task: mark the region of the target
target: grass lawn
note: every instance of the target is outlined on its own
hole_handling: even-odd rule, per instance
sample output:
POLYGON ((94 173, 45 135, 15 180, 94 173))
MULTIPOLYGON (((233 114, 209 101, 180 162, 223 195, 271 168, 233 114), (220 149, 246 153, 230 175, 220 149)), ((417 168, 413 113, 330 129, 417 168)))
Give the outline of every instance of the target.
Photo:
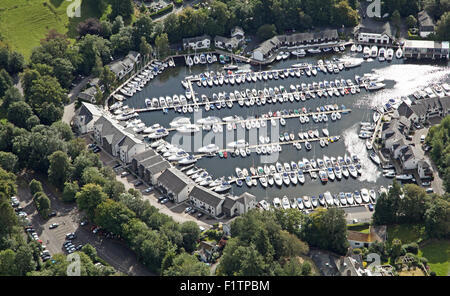
POLYGON ((44 38, 50 29, 54 29, 61 33, 67 34, 69 38, 75 38, 77 24, 87 18, 95 16, 98 17, 99 13, 96 9, 95 0, 82 0, 81 11, 81 17, 69 19, 66 10, 73 2, 61 0, 1 0, 0 11, 0 33, 6 43, 14 50, 21 52, 28 61, 33 48, 39 45, 40 40, 44 38))
POLYGON ((405 224, 403 225, 398 225, 388 226, 387 233, 388 231, 388 241, 391 242, 395 238, 397 238, 401 240, 403 244, 414 242, 415 242, 424 235, 424 226, 422 225, 409 225, 405 224))
POLYGON ((425 242, 420 248, 419 252, 419 256, 424 257, 428 259, 428 264, 430 265, 431 271, 433 271, 439 276, 446 276, 450 275, 450 240, 437 240, 435 241, 425 242))
POLYGON ((347 229, 349 230, 356 231, 367 234, 369 233, 369 228, 370 224, 368 223, 361 223, 357 224, 347 225, 347 229))

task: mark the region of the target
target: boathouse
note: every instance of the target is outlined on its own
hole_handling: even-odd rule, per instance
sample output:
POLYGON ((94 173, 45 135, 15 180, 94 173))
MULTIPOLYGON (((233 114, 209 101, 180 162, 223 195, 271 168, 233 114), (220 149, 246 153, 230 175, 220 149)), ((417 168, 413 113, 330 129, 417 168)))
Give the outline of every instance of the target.
POLYGON ((177 203, 183 202, 188 199, 189 194, 196 184, 183 173, 177 169, 172 167, 165 170, 157 179, 157 184, 161 192, 169 197, 169 199, 177 203))
POLYGON ((256 201, 256 197, 246 192, 239 197, 230 195, 225 196, 225 200, 223 204, 223 213, 228 217, 232 217, 244 214, 250 210, 256 207, 257 202, 256 201))
POLYGON ((252 55, 253 59, 260 61, 264 61, 266 59, 271 57, 274 52, 276 52, 280 45, 280 41, 278 38, 278 36, 274 36, 260 44, 259 47, 254 50, 252 55))
POLYGON ((391 27, 389 22, 386 22, 383 26, 375 27, 366 27, 361 25, 356 29, 355 34, 355 40, 360 43, 367 43, 376 45, 383 44, 387 45, 393 43, 393 37, 391 27))
POLYGON ((115 75, 118 80, 120 80, 128 74, 134 69, 135 64, 138 64, 140 61, 140 53, 134 51, 130 51, 127 56, 122 59, 113 62, 108 65, 107 65, 110 69, 115 75))
POLYGON ((423 59, 421 58, 434 59, 449 59, 449 41, 445 41, 437 42, 439 41, 419 40, 406 40, 404 46, 403 50, 405 58, 423 59))
POLYGON ((217 48, 218 48, 230 51, 239 47, 241 43, 238 39, 234 37, 230 38, 219 36, 215 36, 214 41, 216 49, 217 48))
POLYGON ((195 186, 189 194, 189 199, 194 206, 206 212, 212 216, 217 217, 222 214, 222 206, 225 200, 225 197, 209 189, 207 189, 201 186, 195 186))
POLYGON ((194 50, 206 49, 209 49, 211 44, 211 37, 207 35, 203 35, 201 36, 189 38, 184 38, 182 39, 184 51, 189 49, 194 50))

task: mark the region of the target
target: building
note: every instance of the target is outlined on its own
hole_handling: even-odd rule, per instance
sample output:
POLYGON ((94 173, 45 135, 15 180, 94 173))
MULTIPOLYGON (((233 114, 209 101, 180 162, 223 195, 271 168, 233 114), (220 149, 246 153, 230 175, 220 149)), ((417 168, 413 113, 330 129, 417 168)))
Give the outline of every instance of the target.
POLYGON ((165 170, 157 179, 157 184, 160 188, 163 194, 167 194, 168 197, 175 202, 178 203, 182 202, 188 199, 188 196, 196 184, 183 173, 177 169, 172 167, 165 170))
POLYGON ((150 166, 148 163, 146 169, 145 167, 144 177, 144 181, 150 184, 155 185, 157 184, 157 181, 160 175, 167 169, 171 167, 172 167, 170 163, 169 162, 165 160, 161 160, 161 161, 151 164, 150 166))
POLYGON ((86 102, 82 102, 81 106, 76 112, 73 123, 75 127, 80 134, 85 134, 94 131, 94 123, 104 114, 101 108, 95 105, 86 102))
POLYGON ((134 155, 131 162, 131 170, 136 174, 142 177, 143 177, 144 173, 144 170, 140 171, 140 164, 144 161, 156 155, 156 153, 153 149, 149 148, 147 148, 144 152, 134 155))
POLYGON ((209 214, 214 217, 219 217, 222 213, 222 206, 225 200, 225 197, 209 189, 199 186, 195 186, 189 194, 189 198, 192 204, 196 207, 203 210, 209 214))
POLYGON ((435 23, 432 17, 424 10, 423 10, 418 13, 418 18, 417 18, 419 26, 419 33, 420 37, 424 38, 426 37, 435 31, 435 23))
POLYGON ((363 43, 368 43, 376 45, 381 44, 385 44, 387 45, 393 43, 393 37, 391 27, 389 22, 386 22, 383 26, 379 27, 366 27, 361 25, 356 29, 355 34, 355 38, 356 42, 363 43))
POLYGON ((91 86, 82 92, 79 93, 77 97, 78 99, 89 102, 94 104, 96 103, 96 99, 95 96, 97 93, 97 89, 95 86, 91 86))
POLYGON ((254 60, 263 61, 271 57, 273 53, 277 51, 280 48, 295 48, 295 47, 308 45, 317 44, 317 45, 325 43, 335 42, 339 40, 337 30, 333 29, 334 30, 326 30, 318 32, 304 33, 299 33, 288 35, 281 35, 275 36, 265 41, 259 45, 259 47, 254 50, 252 56, 254 60))
POLYGON ((266 59, 271 57, 274 52, 276 52, 280 45, 280 41, 276 35, 260 44, 259 47, 254 50, 252 55, 253 59, 260 61, 264 61, 266 59))
POLYGON ((417 168, 420 179, 432 179, 433 177, 433 172, 431 167, 428 162, 423 159, 419 161, 418 164, 417 168))
POLYGON ((416 170, 418 165, 419 160, 415 155, 414 151, 411 146, 408 145, 406 148, 400 149, 400 153, 398 153, 398 159, 401 165, 403 170, 409 171, 412 170, 416 170))
POLYGON ((442 42, 423 40, 406 40, 403 49, 403 53, 406 58, 411 58, 420 59, 424 58, 431 59, 449 59, 449 41, 440 41, 442 42))
POLYGON ((380 242, 382 243, 386 241, 387 235, 387 226, 369 226, 369 233, 360 233, 362 232, 347 230, 347 239, 349 243, 352 248, 359 248, 363 247, 367 248, 375 242, 380 242))
POLYGON ((225 200, 222 207, 224 214, 228 217, 232 217, 244 214, 250 210, 256 207, 257 203, 256 201, 256 197, 248 193, 244 193, 238 197, 230 195, 225 196, 225 200))
POLYGON ((424 123, 429 119, 435 117, 440 117, 442 118, 450 114, 450 96, 444 97, 427 98, 418 101, 414 104, 408 105, 404 102, 400 104, 397 110, 399 115, 404 117, 412 122, 417 122, 424 123))
POLYGON ((115 74, 117 79, 120 80, 128 74, 134 69, 134 66, 140 62, 140 53, 134 51, 130 51, 126 57, 122 59, 113 62, 108 65, 111 71, 115 74))
POLYGON ((183 46, 184 50, 192 50, 209 49, 211 44, 211 40, 210 36, 206 35, 202 35, 204 36, 200 36, 191 38, 183 38, 182 43, 183 41, 183 46))
POLYGON ((232 28, 231 32, 231 36, 232 38, 236 38, 238 40, 244 40, 245 38, 245 33, 243 29, 241 27, 237 26, 233 28, 232 28))
POLYGON ((135 137, 133 134, 129 133, 113 119, 107 115, 102 115, 95 123, 93 129, 94 137, 99 145, 107 152, 113 156, 118 157, 125 163, 131 163, 133 156, 142 152, 145 150, 145 143, 135 137))
POLYGON ((219 36, 215 36, 214 41, 216 49, 217 48, 223 49, 226 50, 231 51, 239 47, 242 43, 238 39, 234 37, 230 38, 219 36))

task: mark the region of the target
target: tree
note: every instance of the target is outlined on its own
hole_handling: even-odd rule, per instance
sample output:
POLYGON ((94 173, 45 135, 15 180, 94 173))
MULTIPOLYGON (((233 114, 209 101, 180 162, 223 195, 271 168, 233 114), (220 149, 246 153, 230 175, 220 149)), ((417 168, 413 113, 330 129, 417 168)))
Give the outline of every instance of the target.
POLYGON ((112 24, 112 34, 117 34, 120 30, 120 29, 124 27, 124 22, 122 16, 118 15, 114 20, 112 24))
POLYGON ((110 2, 112 10, 109 16, 111 18, 109 19, 114 19, 118 16, 122 16, 125 21, 130 21, 131 17, 134 13, 134 9, 133 4, 131 0, 112 0, 110 2))
POLYGON ((152 19, 148 16, 143 16, 138 19, 133 25, 133 33, 132 31, 133 39, 133 43, 135 48, 140 48, 143 39, 148 43, 150 43, 152 39, 152 34, 154 30, 154 25, 152 19))
POLYGON ((70 157, 73 161, 74 160, 80 155, 83 150, 84 152, 86 148, 86 144, 83 138, 73 138, 68 142, 67 149, 67 153, 70 157))
POLYGON ((335 252, 339 254, 345 254, 349 245, 346 237, 347 231, 345 216, 345 212, 341 209, 335 208, 329 208, 328 210, 320 209, 310 214, 304 229, 304 240, 309 244, 317 247, 335 252))
POLYGON ((19 275, 16 264, 15 259, 16 261, 16 255, 14 251, 10 249, 0 251, 0 276, 17 276, 19 275))
POLYGON ((407 184, 403 187, 404 193, 404 197, 400 200, 399 213, 399 219, 404 223, 418 223, 423 221, 426 209, 426 204, 428 200, 428 196, 423 188, 413 184, 407 184))
POLYGON ((32 109, 27 103, 23 101, 19 101, 19 102, 12 103, 8 110, 7 117, 9 121, 19 127, 25 128, 26 126, 26 120, 33 115, 33 111, 32 109))
POLYGON ((448 239, 450 236, 450 201, 442 198, 436 198, 430 202, 429 208, 425 211, 425 230, 428 236, 433 238, 444 239, 448 239))
POLYGON ((92 18, 87 18, 87 19, 83 21, 78 24, 76 29, 80 36, 81 37, 87 34, 98 35, 100 35, 102 27, 101 24, 98 19, 92 18))
POLYGON ((75 68, 72 63, 68 59, 62 58, 58 58, 54 60, 53 69, 54 76, 57 77, 58 80, 61 86, 67 89, 71 86, 71 82, 73 81, 73 74, 75 70, 75 68))
POLYGON ((114 201, 110 199, 106 199, 106 200, 99 204, 95 210, 95 218, 94 220, 96 224, 113 233, 118 235, 122 235, 122 225, 126 223, 131 219, 135 217, 135 214, 124 205, 121 203, 114 201))
POLYGON ((230 239, 228 243, 223 252, 221 263, 218 268, 219 275, 232 276, 258 276, 267 275, 267 271, 266 269, 268 266, 265 261, 263 256, 257 251, 254 245, 251 245, 247 247, 240 245, 235 248, 232 247, 237 245, 232 241, 235 239, 230 239))
POLYGON ((172 13, 167 16, 163 21, 164 25, 164 29, 167 34, 170 41, 172 43, 179 41, 181 39, 180 24, 178 17, 178 15, 174 13, 172 13))
POLYGON ((396 260, 402 253, 402 243, 400 239, 394 238, 391 244, 390 252, 391 262, 395 262, 395 258, 396 260))
POLYGON ((162 270, 164 276, 208 276, 210 272, 208 266, 203 263, 198 261, 198 259, 194 256, 186 253, 182 253, 178 255, 173 259, 173 264, 165 270, 162 270))
POLYGON ((100 33, 103 38, 109 39, 112 34, 112 27, 113 27, 112 23, 107 20, 102 20, 100 24, 101 28, 100 29, 100 33))
POLYGON ((188 252, 192 252, 195 248, 196 243, 200 236, 200 230, 198 226, 195 222, 191 221, 187 221, 189 222, 184 222, 181 226, 180 232, 182 233, 183 239, 183 248, 188 252))
POLYGON ((88 35, 83 36, 79 42, 78 41, 79 53, 82 60, 79 69, 85 74, 90 74, 93 69, 96 65, 97 56, 99 57, 103 65, 109 63, 111 60, 111 42, 99 36, 87 34, 88 35))
POLYGON ((70 160, 66 152, 60 151, 56 151, 49 156, 49 161, 50 165, 48 171, 48 177, 49 181, 59 189, 62 190, 64 189, 64 184, 71 174, 71 165, 70 160))
POLYGON ((0 97, 3 97, 8 89, 13 86, 12 78, 11 77, 5 69, 1 69, 0 72, 0 97))
POLYGON ((62 200, 65 202, 71 202, 75 201, 77 192, 79 191, 79 187, 77 182, 75 181, 73 182, 68 182, 64 183, 64 189, 62 195, 62 200))
POLYGON ((406 18, 405 23, 406 24, 408 28, 412 28, 416 26, 417 24, 417 19, 412 15, 410 15, 406 18))
POLYGON ((104 66, 101 73, 100 78, 101 83, 104 85, 105 89, 105 93, 107 94, 111 93, 117 82, 116 75, 111 71, 109 67, 105 66, 104 66))
POLYGON ((15 259, 15 266, 17 269, 17 273, 22 276, 27 275, 25 274, 36 269, 36 262, 34 261, 32 248, 28 245, 22 245, 20 246, 19 246, 16 252, 15 259))
POLYGON ((169 43, 167 33, 162 33, 164 34, 159 35, 156 37, 155 44, 158 56, 161 59, 165 58, 169 53, 169 43))
POLYGON ((84 169, 84 170, 81 177, 81 182, 82 184, 86 184, 90 183, 97 184, 103 187, 106 184, 107 180, 99 170, 95 167, 88 167, 84 169))
POLYGON ((43 192, 43 190, 42 183, 39 181, 34 179, 30 181, 29 186, 31 194, 33 195, 38 192, 43 192))
POLYGON ((379 225, 389 225, 397 223, 397 216, 399 211, 400 203, 401 188, 399 183, 394 179, 393 186, 389 191, 388 194, 382 193, 377 200, 375 207, 375 211, 372 218, 374 224, 379 225))
POLYGON ((125 191, 125 187, 123 183, 118 181, 114 179, 115 180, 108 180, 103 187, 104 192, 108 195, 108 197, 116 201, 118 201, 120 199, 121 193, 122 195, 125 191))
POLYGON ((17 102, 25 100, 19 90, 15 87, 10 87, 5 91, 3 100, 2 105, 2 107, 6 110, 8 109, 11 104, 17 102))
POLYGON ((261 40, 266 40, 271 38, 276 35, 276 28, 274 24, 265 24, 258 28, 256 35, 261 40))
POLYGON ((32 130, 35 126, 40 125, 40 118, 35 115, 31 115, 26 121, 26 129, 28 130, 32 130))
POLYGON ((47 218, 50 213, 51 207, 51 202, 47 195, 43 192, 38 192, 34 194, 33 199, 35 203, 37 209, 40 215, 45 219, 47 218))
POLYGON ((152 46, 148 43, 144 37, 141 37, 140 48, 140 52, 143 57, 144 57, 144 61, 147 61, 149 57, 151 57, 153 50, 152 46))
POLYGON ((450 12, 448 11, 441 16, 436 25, 436 35, 438 39, 443 41, 448 40, 450 40, 450 12))
POLYGON ((52 124, 50 128, 51 128, 51 130, 55 132, 59 137, 60 138, 67 142, 75 138, 74 137, 74 136, 70 126, 66 123, 62 121, 57 121, 52 124))
POLYGON ((286 231, 281 231, 281 237, 283 248, 282 246, 283 251, 282 256, 285 257, 293 257, 302 255, 306 255, 309 251, 308 245, 298 239, 295 235, 291 234, 286 231))
POLYGON ((401 16, 398 10, 395 10, 392 14, 391 19, 394 25, 397 27, 400 25, 401 20, 401 16))
POLYGON ((17 172, 18 166, 18 157, 12 153, 10 152, 8 152, 0 151, 0 167, 7 171, 14 172, 14 173, 17 172))
POLYGON ((130 50, 134 49, 133 30, 131 27, 127 26, 120 29, 119 33, 115 34, 114 34, 110 37, 111 45, 113 52, 116 56, 123 56, 127 54, 130 50))
POLYGON ((81 249, 81 251, 85 253, 92 261, 96 261, 97 259, 97 252, 95 248, 91 244, 87 243, 81 249))
POLYGON ((351 7, 347 1, 348 0, 343 0, 336 4, 335 3, 334 16, 334 21, 335 25, 341 26, 343 25, 347 27, 353 27, 357 25, 358 23, 358 12, 351 7))
POLYGON ((22 72, 24 68, 25 62, 23 55, 15 51, 10 54, 8 62, 8 72, 13 75, 17 73, 22 72))
POLYGON ((72 179, 75 180, 81 180, 82 175, 85 169, 89 167, 95 167, 99 168, 101 167, 101 163, 99 158, 97 154, 92 153, 91 151, 84 150, 74 159, 73 164, 74 169, 72 173, 72 179))
POLYGON ((82 187, 81 191, 76 194, 76 198, 78 206, 81 210, 86 210, 89 219, 93 220, 95 216, 94 212, 98 205, 107 199, 106 194, 102 191, 102 187, 96 184, 87 184, 82 187))

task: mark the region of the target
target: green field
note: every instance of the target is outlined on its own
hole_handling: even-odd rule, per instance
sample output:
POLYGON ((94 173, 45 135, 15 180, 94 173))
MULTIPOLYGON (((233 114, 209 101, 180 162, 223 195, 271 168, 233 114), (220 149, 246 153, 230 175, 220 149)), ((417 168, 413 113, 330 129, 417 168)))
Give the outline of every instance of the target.
POLYGON ((405 224, 403 225, 398 225, 388 226, 388 241, 391 242, 395 238, 397 238, 401 240, 403 244, 414 242, 415 242, 424 235, 424 226, 422 225, 411 225, 405 224))
POLYGON ((450 276, 450 240, 440 240, 438 241, 426 242, 422 247, 421 245, 419 252, 419 256, 427 258, 432 271, 433 271, 439 276, 450 276))
POLYGON ((76 37, 76 27, 79 22, 90 17, 98 17, 99 13, 95 7, 95 0, 83 0, 81 7, 81 17, 77 18, 69 18, 66 11, 68 7, 72 2, 61 0, 1 0, 0 9, 0 34, 4 42, 14 50, 21 52, 25 57, 28 60, 34 47, 38 46, 40 41, 47 33, 50 29, 54 29, 61 33, 67 34, 72 39, 76 37))

